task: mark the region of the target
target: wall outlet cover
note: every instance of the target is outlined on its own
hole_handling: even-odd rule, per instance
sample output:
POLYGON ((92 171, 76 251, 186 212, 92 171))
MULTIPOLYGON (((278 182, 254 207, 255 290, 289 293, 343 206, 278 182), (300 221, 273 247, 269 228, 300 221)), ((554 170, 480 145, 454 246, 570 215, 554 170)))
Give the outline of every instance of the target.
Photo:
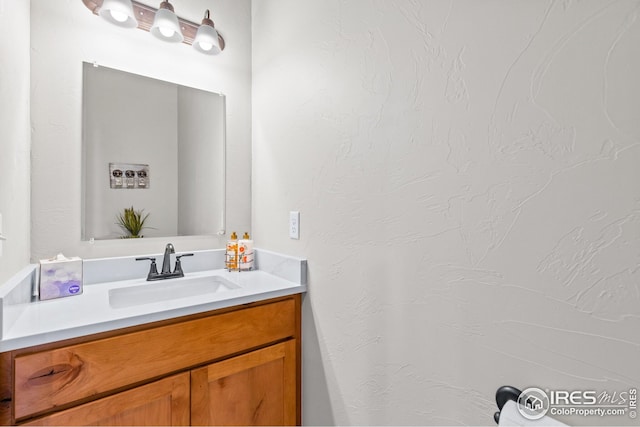
POLYGON ((4 256, 3 255, 3 242, 5 239, 5 238, 2 233, 2 215, 0 212, 0 257, 4 256))
POLYGON ((292 239, 299 239, 300 231, 300 215, 299 211, 291 211, 289 219, 289 237, 292 239))

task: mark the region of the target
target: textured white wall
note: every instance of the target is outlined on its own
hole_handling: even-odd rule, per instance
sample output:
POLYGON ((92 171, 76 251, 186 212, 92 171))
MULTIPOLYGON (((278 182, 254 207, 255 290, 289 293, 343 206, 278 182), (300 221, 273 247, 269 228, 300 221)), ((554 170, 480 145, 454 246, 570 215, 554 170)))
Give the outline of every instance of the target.
MULTIPOLYGON (((310 290, 304 306, 304 422, 311 424, 493 424, 494 393, 500 385, 621 392, 640 385, 640 120, 640 26, 638 1, 390 0, 273 0, 253 2, 253 234, 258 246, 309 258, 310 290), (301 210, 301 239, 295 242, 287 237, 288 210, 301 210)), ((575 424, 638 424, 627 417, 579 418, 567 420, 575 424)))
POLYGON ((9 278, 29 262, 30 242, 30 152, 29 78, 30 72, 29 48, 30 44, 29 23, 30 5, 28 1, 0 0, 0 78, 0 214, 2 214, 2 231, 8 240, 0 244, 3 250, 0 259, 0 284, 9 278))
POLYGON ((211 10, 212 18, 227 41, 227 47, 221 55, 214 57, 199 54, 188 45, 164 43, 146 32, 135 29, 123 29, 110 24, 91 13, 80 0, 65 0, 47 1, 36 0, 31 2, 31 49, 32 189, 32 259, 37 260, 62 251, 69 256, 78 255, 86 258, 160 252, 167 241, 172 241, 178 251, 184 251, 223 246, 225 237, 194 237, 129 239, 97 242, 93 245, 80 241, 81 191, 81 141, 82 61, 96 62, 105 66, 205 90, 227 94, 227 163, 229 176, 233 176, 233 191, 227 199, 227 229, 248 229, 250 224, 251 88, 251 0, 218 0, 214 4, 206 0, 172 0, 177 15, 199 23, 207 7, 211 10))

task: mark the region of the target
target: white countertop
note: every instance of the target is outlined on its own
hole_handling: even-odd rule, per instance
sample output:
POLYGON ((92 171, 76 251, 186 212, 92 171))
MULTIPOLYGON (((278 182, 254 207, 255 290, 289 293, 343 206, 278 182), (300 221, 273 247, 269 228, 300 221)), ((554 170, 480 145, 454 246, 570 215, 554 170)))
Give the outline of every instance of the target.
MULTIPOLYGON (((2 311, 3 331, 0 343, 0 351, 6 351, 133 326, 173 318, 289 295, 306 292, 305 279, 300 283, 281 277, 282 275, 260 270, 237 272, 229 272, 225 268, 187 273, 183 279, 170 279, 178 283, 200 278, 220 276, 238 287, 215 293, 208 293, 156 302, 146 302, 123 308, 115 308, 110 301, 109 292, 116 289, 137 286, 153 287, 169 281, 167 280, 148 282, 143 278, 114 281, 85 285, 82 294, 53 300, 3 304, 2 311)), ((303 267, 306 276, 306 261, 300 260, 303 267)), ((274 253, 268 253, 268 257, 273 257, 274 253)))

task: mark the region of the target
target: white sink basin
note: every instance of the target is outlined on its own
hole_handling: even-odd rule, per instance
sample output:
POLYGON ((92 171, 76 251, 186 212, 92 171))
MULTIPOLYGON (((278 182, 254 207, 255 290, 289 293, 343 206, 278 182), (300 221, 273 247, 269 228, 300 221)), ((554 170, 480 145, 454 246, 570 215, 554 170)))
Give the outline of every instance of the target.
POLYGON ((210 276, 206 277, 172 279, 161 281, 148 282, 143 285, 113 289, 109 290, 109 303, 112 308, 123 308, 171 300, 207 294, 223 292, 239 288, 240 287, 219 276, 210 276))

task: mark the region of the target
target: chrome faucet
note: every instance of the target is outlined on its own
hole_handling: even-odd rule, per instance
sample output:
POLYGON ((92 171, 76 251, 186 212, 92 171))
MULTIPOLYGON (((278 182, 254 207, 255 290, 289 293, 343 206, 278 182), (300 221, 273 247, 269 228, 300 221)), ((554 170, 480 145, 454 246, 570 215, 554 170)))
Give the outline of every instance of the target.
POLYGON ((146 280, 151 281, 182 277, 184 277, 184 272, 183 272, 180 259, 186 256, 193 256, 193 253, 181 254, 176 256, 175 267, 173 272, 171 272, 170 257, 171 254, 175 254, 175 250, 173 245, 170 243, 166 245, 163 260, 163 265, 160 273, 157 272, 156 258, 152 257, 146 257, 136 258, 136 261, 147 260, 151 261, 149 273, 146 280))

